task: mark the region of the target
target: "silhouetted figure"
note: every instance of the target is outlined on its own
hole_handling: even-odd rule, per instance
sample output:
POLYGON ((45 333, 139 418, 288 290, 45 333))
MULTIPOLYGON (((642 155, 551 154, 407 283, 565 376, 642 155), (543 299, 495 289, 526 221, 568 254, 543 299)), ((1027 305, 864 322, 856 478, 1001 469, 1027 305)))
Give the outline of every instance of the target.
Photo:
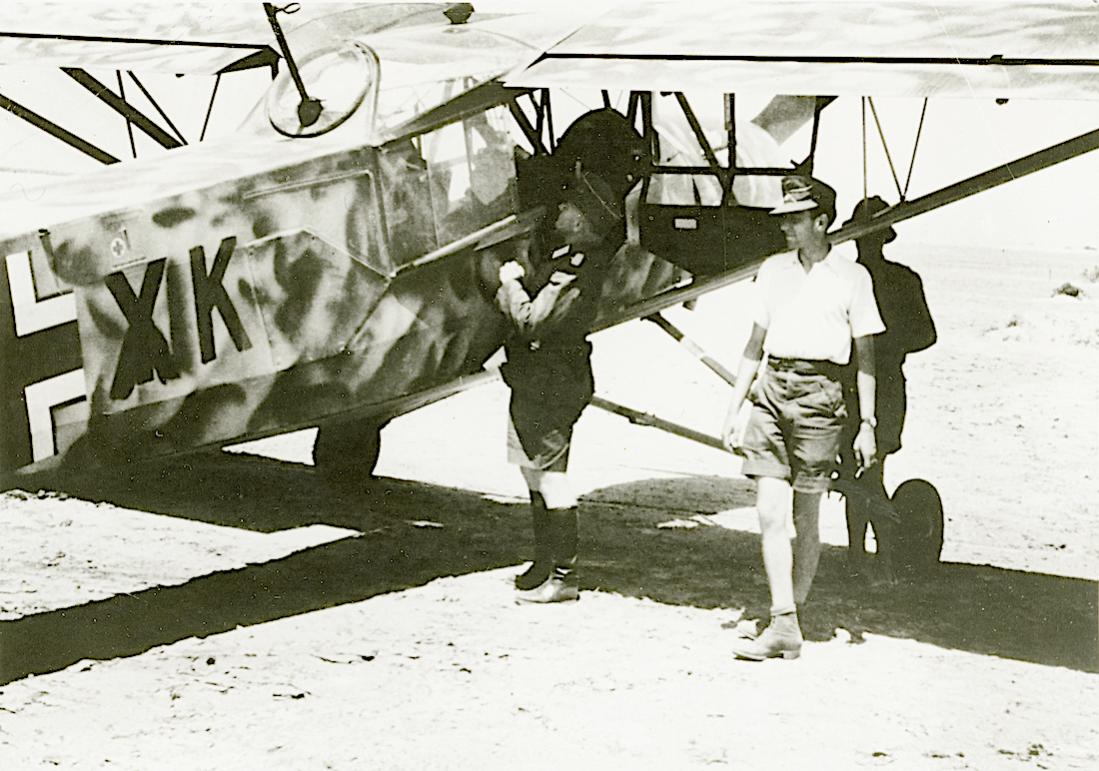
MULTIPOLYGON (((852 457, 844 455, 843 472, 849 480, 854 479, 854 488, 846 497, 846 515, 849 541, 848 564, 852 573, 861 572, 866 563, 865 539, 868 523, 873 525, 883 566, 890 575, 893 567, 888 526, 875 512, 874 502, 884 502, 887 497, 883 479, 885 458, 901 448, 901 436, 906 414, 906 381, 903 368, 908 354, 926 349, 936 342, 937 334, 925 297, 922 281, 917 273, 906 266, 884 258, 883 246, 895 240, 896 234, 891 226, 857 239, 858 262, 871 274, 876 301, 887 330, 874 336, 877 425, 875 431, 878 462, 857 476, 852 457)), ((845 225, 866 220, 889 207, 881 197, 875 196, 859 202, 845 225)), ((855 394, 847 392, 849 406, 854 404, 855 394)), ((859 427, 852 422, 848 430, 853 434, 859 427)))

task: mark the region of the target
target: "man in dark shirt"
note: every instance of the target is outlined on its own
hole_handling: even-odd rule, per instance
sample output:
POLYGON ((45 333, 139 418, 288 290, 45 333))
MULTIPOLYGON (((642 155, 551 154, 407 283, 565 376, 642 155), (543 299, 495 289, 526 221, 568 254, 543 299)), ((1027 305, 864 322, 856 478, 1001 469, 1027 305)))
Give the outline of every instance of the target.
MULTIPOLYGON (((891 226, 857 239, 858 260, 870 273, 878 306, 886 331, 874 337, 876 384, 877 448, 879 461, 861 474, 854 474, 854 459, 844 456, 843 474, 855 483, 846 498, 846 511, 849 542, 848 562, 850 571, 856 574, 864 569, 866 562, 865 538, 868 524, 874 520, 873 509, 887 498, 884 486, 884 463, 886 456, 900 449, 907 404, 906 382, 903 367, 908 354, 927 349, 936 342, 937 334, 926 300, 921 278, 907 266, 884 259, 883 246, 895 240, 896 234, 891 226)), ((889 207, 881 197, 875 196, 858 202, 847 224, 866 221, 889 207)), ((875 523, 875 534, 881 554, 888 550, 887 538, 875 523)), ((848 391, 849 404, 855 396, 848 391)), ((852 425, 848 430, 852 432, 858 427, 852 425)))
POLYGON ((536 558, 528 570, 515 580, 521 601, 544 603, 579 599, 575 569, 578 542, 577 500, 565 475, 573 427, 594 394, 590 344, 586 338, 598 311, 600 296, 613 253, 622 241, 622 205, 608 184, 594 174, 579 172, 568 183, 557 212, 552 238, 558 242, 530 261, 530 273, 516 261, 506 263, 499 268, 500 287, 495 300, 512 325, 505 347, 507 361, 501 372, 511 391, 510 407, 509 460, 519 465, 530 492, 536 558))

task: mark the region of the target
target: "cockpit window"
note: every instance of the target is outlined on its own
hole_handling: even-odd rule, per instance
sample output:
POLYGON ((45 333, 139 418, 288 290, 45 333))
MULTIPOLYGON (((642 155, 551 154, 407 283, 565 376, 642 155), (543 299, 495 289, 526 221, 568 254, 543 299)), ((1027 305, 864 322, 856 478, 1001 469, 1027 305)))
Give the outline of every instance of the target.
POLYGON ((515 188, 514 145, 505 129, 493 124, 508 116, 499 109, 475 115, 460 123, 451 124, 423 137, 423 145, 430 181, 437 239, 443 244, 469 234, 502 218, 516 209, 515 188))
POLYGON ((421 136, 392 143, 381 150, 381 161, 390 257, 395 265, 405 264, 502 219, 515 211, 517 206, 514 155, 516 143, 509 131, 510 117, 505 107, 500 107, 445 126, 421 136))

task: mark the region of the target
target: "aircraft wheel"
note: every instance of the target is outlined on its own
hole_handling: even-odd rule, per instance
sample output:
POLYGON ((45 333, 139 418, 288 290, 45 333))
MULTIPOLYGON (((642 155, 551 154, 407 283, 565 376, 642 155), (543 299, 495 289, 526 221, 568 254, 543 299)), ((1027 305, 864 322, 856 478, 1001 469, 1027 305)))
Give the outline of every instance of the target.
POLYGON ((941 499, 937 490, 929 481, 921 479, 912 479, 904 482, 894 492, 891 501, 899 517, 899 522, 895 529, 894 559, 898 567, 905 573, 912 575, 921 575, 929 572, 938 564, 943 544, 944 532, 944 517, 941 499))
POLYGON ((362 420, 324 426, 319 427, 313 450, 313 458, 316 470, 330 487, 338 491, 352 491, 362 488, 372 480, 380 451, 380 432, 384 425, 362 420))

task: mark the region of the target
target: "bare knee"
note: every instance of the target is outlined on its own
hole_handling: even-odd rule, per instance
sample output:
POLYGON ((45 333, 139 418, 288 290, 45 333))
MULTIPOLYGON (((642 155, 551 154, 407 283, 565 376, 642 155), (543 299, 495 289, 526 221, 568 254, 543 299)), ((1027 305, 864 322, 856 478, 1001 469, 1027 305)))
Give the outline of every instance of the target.
POLYGON ((577 503, 577 498, 565 473, 561 472, 541 472, 540 485, 540 490, 548 509, 565 509, 575 507, 577 503))
POLYGON ((760 478, 759 483, 757 501, 757 510, 759 518, 761 533, 767 535, 779 533, 785 534, 789 509, 789 484, 783 480, 767 478, 760 478))

